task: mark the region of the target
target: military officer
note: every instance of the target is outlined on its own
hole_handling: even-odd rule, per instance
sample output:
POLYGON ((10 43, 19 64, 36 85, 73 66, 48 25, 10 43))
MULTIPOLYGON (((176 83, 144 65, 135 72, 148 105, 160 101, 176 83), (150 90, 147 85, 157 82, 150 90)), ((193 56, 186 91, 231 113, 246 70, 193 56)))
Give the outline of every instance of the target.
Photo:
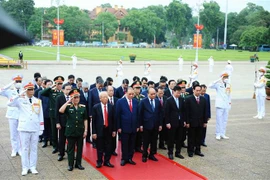
POLYGON ((265 115, 265 99, 266 95, 265 88, 267 80, 266 79, 264 75, 266 73, 266 69, 264 67, 260 67, 258 75, 259 75, 256 83, 254 83, 254 87, 256 88, 255 92, 256 96, 257 106, 257 115, 253 117, 255 118, 262 119, 265 115))
POLYGON ((60 76, 58 76, 54 78, 54 80, 55 84, 51 87, 45 89, 41 91, 41 95, 44 96, 49 97, 49 114, 51 121, 51 127, 52 137, 51 141, 53 146, 53 150, 52 153, 54 154, 58 152, 58 143, 56 123, 56 115, 55 111, 56 103, 56 99, 59 95, 63 95, 62 88, 64 77, 60 76))
POLYGON ((67 117, 67 122, 66 127, 65 134, 67 138, 68 142, 67 152, 68 156, 68 171, 72 171, 73 170, 74 162, 74 158, 75 146, 77 146, 77 151, 75 167, 81 170, 84 170, 84 168, 81 164, 82 156, 83 143, 83 139, 87 136, 88 122, 87 118, 88 120, 87 110, 84 104, 79 104, 80 98, 80 90, 78 89, 74 89, 70 91, 69 96, 71 97, 59 110, 60 113, 65 113, 67 117))
MULTIPOLYGON (((7 109, 6 116, 9 120, 10 137, 12 150, 11 157, 15 157, 16 155, 21 153, 20 142, 19 133, 17 129, 18 127, 19 110, 18 107, 12 107, 8 106, 7 109)), ((9 99, 14 96, 18 95, 21 91, 22 93, 22 82, 23 76, 20 74, 15 74, 12 78, 13 81, 9 84, 5 86, 0 94, 1 95, 6 97, 9 99), (10 89, 10 88, 14 83, 14 89, 10 89)))
POLYGON ((38 171, 36 170, 38 151, 38 144, 39 136, 43 131, 44 129, 43 112, 41 100, 33 96, 34 94, 34 85, 31 81, 27 81, 24 85, 25 90, 21 92, 15 96, 9 99, 8 106, 18 107, 19 111, 19 117, 18 130, 20 133, 20 137, 22 149, 21 157, 22 169, 22 176, 28 175, 27 174, 30 169, 32 174, 38 174, 38 171))
POLYGON ((229 83, 229 75, 227 72, 223 72, 220 78, 209 85, 209 88, 214 89, 215 89, 217 93, 216 98, 215 104, 216 110, 216 138, 217 140, 224 139, 228 139, 230 138, 225 135, 226 133, 226 128, 228 117, 229 110, 231 106, 231 99, 230 95, 231 91, 231 87, 229 83))
MULTIPOLYGON (((145 96, 141 94, 140 95, 141 89, 141 83, 140 81, 136 81, 132 83, 131 87, 133 88, 134 92, 134 100, 135 98, 138 102, 139 104, 140 102, 144 97, 145 99, 145 96)), ((135 146, 135 151, 138 152, 142 153, 143 152, 141 148, 142 144, 142 132, 140 131, 138 131, 136 135, 135 146)))

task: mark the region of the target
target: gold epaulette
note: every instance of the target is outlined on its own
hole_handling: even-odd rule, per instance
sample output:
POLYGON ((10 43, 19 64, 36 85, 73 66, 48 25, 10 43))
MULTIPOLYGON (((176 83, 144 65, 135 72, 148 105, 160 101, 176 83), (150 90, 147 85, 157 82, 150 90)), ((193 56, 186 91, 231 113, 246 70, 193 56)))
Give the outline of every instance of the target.
POLYGON ((189 92, 185 92, 185 95, 189 95, 189 92))
POLYGON ((68 104, 67 105, 67 106, 71 106, 73 104, 70 103, 68 104))
POLYGON ((81 104, 79 104, 79 107, 85 107, 85 105, 81 104))
POLYGON ((141 97, 146 97, 142 94, 140 94, 141 97))

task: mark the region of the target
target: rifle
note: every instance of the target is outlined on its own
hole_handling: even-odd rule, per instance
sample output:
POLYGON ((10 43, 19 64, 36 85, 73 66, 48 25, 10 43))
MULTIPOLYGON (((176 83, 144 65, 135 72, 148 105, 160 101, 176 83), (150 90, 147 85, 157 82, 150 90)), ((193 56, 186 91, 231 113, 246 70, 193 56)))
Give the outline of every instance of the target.
MULTIPOLYGON (((254 73, 255 77, 254 83, 258 82, 257 81, 257 64, 255 60, 254 64, 255 62, 255 75, 254 73)), ((256 93, 255 95, 256 87, 254 87, 253 99, 256 99, 256 93)))
MULTIPOLYGON (((187 86, 189 88, 191 84, 191 78, 189 78, 189 82, 187 86)), ((192 60, 191 62, 191 66, 190 73, 190 77, 192 74, 192 60)))

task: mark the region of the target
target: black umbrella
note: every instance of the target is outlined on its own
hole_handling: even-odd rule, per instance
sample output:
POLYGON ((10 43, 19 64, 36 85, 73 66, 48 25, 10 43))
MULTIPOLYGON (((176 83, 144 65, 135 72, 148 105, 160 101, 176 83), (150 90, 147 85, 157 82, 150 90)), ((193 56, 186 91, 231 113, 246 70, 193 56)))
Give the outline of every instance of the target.
POLYGON ((1 49, 17 44, 28 42, 30 42, 29 38, 26 36, 24 34, 22 30, 18 24, 8 15, 7 15, 5 11, 0 7, 0 49, 1 49))

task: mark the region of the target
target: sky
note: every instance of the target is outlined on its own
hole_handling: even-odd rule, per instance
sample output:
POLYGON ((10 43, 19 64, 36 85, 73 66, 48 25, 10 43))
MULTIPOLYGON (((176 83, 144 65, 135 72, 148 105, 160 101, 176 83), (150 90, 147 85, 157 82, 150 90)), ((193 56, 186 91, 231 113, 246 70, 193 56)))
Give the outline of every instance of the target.
MULTIPOLYGON (((82 9, 86 9, 91 10, 98 6, 102 4, 109 3, 113 6, 118 5, 118 7, 122 6, 125 8, 133 8, 131 7, 139 8, 146 7, 150 5, 168 5, 173 0, 119 0, 69 0, 60 0, 62 4, 64 3, 65 5, 70 6, 77 6, 81 8, 82 9)), ((247 3, 250 2, 265 7, 263 8, 269 11, 270 11, 270 0, 214 0, 220 5, 222 13, 226 11, 226 1, 228 1, 228 12, 239 12, 244 8, 245 8, 247 3)), ((51 1, 58 1, 56 0, 34 0, 35 2, 35 6, 38 7, 50 7, 51 5, 51 1)), ((199 1, 203 2, 204 0, 182 0, 182 2, 189 4, 190 7, 195 9, 196 5, 199 1)))

